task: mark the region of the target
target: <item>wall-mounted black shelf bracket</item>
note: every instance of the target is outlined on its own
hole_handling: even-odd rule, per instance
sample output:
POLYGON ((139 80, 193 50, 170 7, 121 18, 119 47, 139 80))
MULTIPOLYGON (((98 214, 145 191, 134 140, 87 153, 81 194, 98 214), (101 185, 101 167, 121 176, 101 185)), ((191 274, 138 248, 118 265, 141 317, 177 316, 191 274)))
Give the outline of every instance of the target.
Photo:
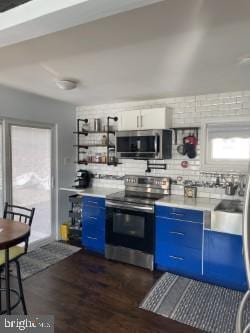
POLYGON ((167 168, 167 164, 165 163, 150 163, 149 159, 148 161, 147 159, 147 170, 146 168, 145 172, 150 173, 152 169, 157 170, 166 170, 167 168))
POLYGON ((175 145, 177 145, 178 133, 179 131, 183 131, 187 130, 195 132, 195 136, 196 136, 198 142, 198 136, 200 127, 177 127, 173 128, 169 128, 174 131, 175 139, 175 145))
POLYGON ((77 135, 77 140, 76 145, 73 146, 77 148, 77 159, 76 163, 79 164, 85 164, 83 165, 92 164, 104 164, 108 165, 112 166, 116 166, 122 163, 119 163, 114 157, 114 160, 110 161, 110 151, 115 150, 115 146, 110 140, 110 135, 115 135, 115 131, 111 129, 110 125, 110 121, 118 121, 118 117, 109 117, 111 116, 107 117, 107 130, 93 131, 95 130, 86 130, 82 128, 82 123, 88 124, 88 119, 77 119, 77 130, 73 133, 77 135), (107 151, 107 160, 105 163, 103 162, 88 162, 85 158, 85 160, 80 159, 80 154, 86 153, 86 150, 90 147, 106 147, 107 151), (80 143, 80 135, 87 136, 90 134, 106 134, 107 136, 107 143, 103 144, 99 143, 99 144, 80 143))

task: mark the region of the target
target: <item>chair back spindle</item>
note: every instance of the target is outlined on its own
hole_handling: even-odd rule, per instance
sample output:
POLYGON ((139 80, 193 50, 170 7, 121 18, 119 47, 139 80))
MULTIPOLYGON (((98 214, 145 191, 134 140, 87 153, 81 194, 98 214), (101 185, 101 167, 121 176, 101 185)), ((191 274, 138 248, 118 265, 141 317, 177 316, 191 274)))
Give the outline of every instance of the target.
MULTIPOLYGON (((18 222, 27 224, 31 227, 33 220, 35 209, 36 208, 28 208, 16 205, 11 205, 6 202, 5 204, 3 218, 12 220, 18 222)), ((27 238, 27 240, 25 242, 25 253, 27 253, 28 247, 29 238, 27 238)))

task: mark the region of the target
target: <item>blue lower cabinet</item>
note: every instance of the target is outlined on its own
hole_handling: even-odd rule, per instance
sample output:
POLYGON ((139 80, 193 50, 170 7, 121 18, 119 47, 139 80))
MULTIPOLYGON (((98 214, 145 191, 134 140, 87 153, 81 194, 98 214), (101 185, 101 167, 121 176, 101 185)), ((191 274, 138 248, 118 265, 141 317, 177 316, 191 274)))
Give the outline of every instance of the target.
MULTIPOLYGON (((82 231, 82 245, 88 249, 99 253, 104 254, 105 248, 105 209, 102 203, 100 207, 93 203, 94 206, 86 205, 86 200, 83 199, 83 208, 82 231)), ((98 198, 91 198, 89 202, 99 203, 98 198)))
POLYGON ((157 242, 156 247, 155 264, 158 269, 190 277, 196 278, 200 278, 202 274, 202 250, 185 247, 169 245, 168 243, 164 242, 157 242))
POLYGON ((165 209, 169 207, 164 207, 156 212, 165 212, 169 217, 171 213, 180 214, 184 214, 186 220, 175 219, 168 217, 157 216, 156 219, 155 258, 155 265, 157 269, 195 278, 200 278, 202 275, 202 240, 203 234, 202 213, 198 212, 193 213, 193 210, 188 215, 188 210, 182 210, 174 211, 165 209), (195 221, 191 222, 193 218, 195 221))
POLYGON ((204 279, 211 283, 234 289, 244 291, 247 289, 247 285, 244 262, 242 238, 241 236, 205 230, 204 235, 204 279))

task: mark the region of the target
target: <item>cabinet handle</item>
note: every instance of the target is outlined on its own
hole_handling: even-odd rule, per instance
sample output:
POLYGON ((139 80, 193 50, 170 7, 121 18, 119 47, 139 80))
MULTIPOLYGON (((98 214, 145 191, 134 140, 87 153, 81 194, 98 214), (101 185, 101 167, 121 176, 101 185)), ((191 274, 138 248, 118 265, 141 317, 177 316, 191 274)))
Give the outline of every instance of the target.
POLYGON ((184 216, 186 214, 178 213, 171 213, 171 215, 180 216, 184 216))
POLYGON ((184 236, 185 234, 180 232, 172 231, 171 230, 170 234, 176 234, 174 235, 184 236))
POLYGON ((175 256, 169 256, 169 258, 182 261, 184 260, 184 258, 175 256))
POLYGON ((137 116, 137 129, 139 126, 139 116, 137 116))
POLYGON ((94 201, 88 201, 88 204, 98 204, 98 202, 94 201))
POLYGON ((97 218, 95 217, 89 216, 89 219, 97 220, 97 218))
POLYGON ((143 116, 141 114, 140 119, 140 127, 143 127, 143 116))
POLYGON ((88 236, 87 238, 93 240, 97 240, 97 238, 88 236))

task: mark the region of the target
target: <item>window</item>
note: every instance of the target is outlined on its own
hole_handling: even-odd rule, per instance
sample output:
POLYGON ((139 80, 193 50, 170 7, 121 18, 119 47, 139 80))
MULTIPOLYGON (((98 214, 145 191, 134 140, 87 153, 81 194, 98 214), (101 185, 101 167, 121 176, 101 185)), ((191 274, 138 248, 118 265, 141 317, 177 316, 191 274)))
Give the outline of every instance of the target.
POLYGON ((230 122, 220 121, 215 123, 207 122, 203 123, 202 134, 203 141, 202 148, 202 164, 203 168, 208 169, 238 171, 246 171, 248 168, 248 164, 250 160, 250 119, 246 121, 228 121, 230 122))

